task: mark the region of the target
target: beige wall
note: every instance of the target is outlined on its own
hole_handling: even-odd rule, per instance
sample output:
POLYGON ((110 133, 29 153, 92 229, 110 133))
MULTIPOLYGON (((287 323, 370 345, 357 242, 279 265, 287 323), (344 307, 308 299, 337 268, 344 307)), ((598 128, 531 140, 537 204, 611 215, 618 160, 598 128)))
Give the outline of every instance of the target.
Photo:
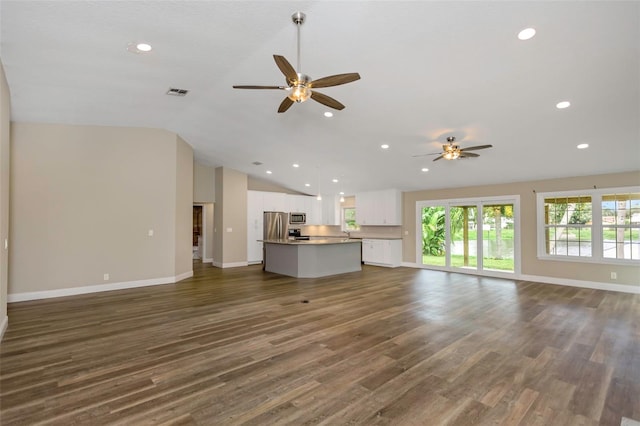
POLYGON ((9 294, 16 294, 174 277, 190 269, 185 260, 191 258, 191 239, 192 157, 191 148, 168 131, 150 129, 23 123, 12 123, 11 182, 11 216, 10 235, 13 242, 10 248, 9 294), (107 272, 110 276, 106 282, 103 277, 107 272), (149 230, 155 231, 153 236, 148 235, 149 230), (187 188, 178 190, 179 185, 187 188))
POLYGON ((215 168, 203 165, 194 161, 194 179, 193 183, 194 189, 194 203, 198 204, 203 206, 204 244, 204 251, 202 255, 202 261, 209 262, 213 261, 214 241, 214 213, 215 191, 215 168))
POLYGON ((219 167, 215 169, 216 197, 216 212, 214 216, 214 242, 213 265, 220 267, 240 266, 247 263, 247 175, 232 169, 219 167))
POLYGON ((214 232, 214 203, 207 203, 203 205, 203 218, 206 243, 205 242, 203 257, 203 261, 208 262, 213 262, 214 232))
POLYGON ((194 203, 211 203, 215 202, 215 168, 200 164, 201 163, 194 162, 193 167, 193 199, 194 203))
POLYGON ((176 211, 175 226, 175 245, 174 249, 175 255, 175 276, 181 276, 192 273, 193 269, 192 256, 193 206, 193 193, 194 189, 193 176, 193 149, 180 136, 176 136, 176 148, 175 155, 176 171, 175 175, 176 185, 176 194, 175 207, 176 211))
POLYGON ((640 284, 640 267, 617 265, 610 265, 542 260, 537 259, 536 192, 549 192, 599 188, 632 186, 640 185, 640 172, 623 173, 569 178, 495 185, 436 190, 428 190, 403 193, 403 216, 404 230, 409 232, 403 238, 403 261, 412 263, 416 263, 416 202, 426 200, 434 200, 515 195, 520 195, 521 227, 521 273, 524 275, 604 283, 636 285, 640 284), (617 272, 617 280, 611 280, 609 274, 613 271, 617 272))
POLYGON ((0 60, 0 339, 7 324, 7 302, 8 280, 8 250, 5 249, 4 242, 9 238, 9 208, 10 186, 10 94, 2 63, 0 60))
POLYGON ((268 181, 260 179, 250 176, 248 176, 247 181, 247 189, 250 190, 269 192, 276 192, 292 194, 305 195, 310 195, 293 190, 289 189, 268 181))

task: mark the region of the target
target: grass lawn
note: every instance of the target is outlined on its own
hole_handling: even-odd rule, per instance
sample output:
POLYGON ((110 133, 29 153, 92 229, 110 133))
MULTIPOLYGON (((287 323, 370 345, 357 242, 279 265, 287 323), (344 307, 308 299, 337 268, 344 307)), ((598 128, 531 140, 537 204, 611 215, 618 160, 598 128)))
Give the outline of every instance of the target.
MULTIPOLYGON (((483 261, 483 268, 485 269, 505 271, 514 271, 514 259, 489 259, 485 258, 483 261)), ((423 264, 437 266, 445 266, 445 256, 441 256, 423 255, 423 264)), ((464 257, 461 255, 451 255, 451 266, 456 267, 464 267, 464 257)), ((477 267, 477 260, 475 256, 469 256, 469 267, 477 267)))

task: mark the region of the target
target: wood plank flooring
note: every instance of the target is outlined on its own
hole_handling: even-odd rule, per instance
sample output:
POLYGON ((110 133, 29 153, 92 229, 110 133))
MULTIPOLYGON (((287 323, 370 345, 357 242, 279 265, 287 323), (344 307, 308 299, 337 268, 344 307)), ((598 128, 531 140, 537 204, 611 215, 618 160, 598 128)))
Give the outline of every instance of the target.
POLYGON ((3 426, 43 424, 68 425, 137 424, 190 425, 280 424, 453 425, 490 424, 519 425, 620 425, 622 416, 640 421, 640 295, 617 293, 405 268, 392 269, 364 266, 362 271, 331 277, 301 280, 262 272, 260 265, 223 270, 200 264, 194 266, 194 277, 177 284, 9 304, 9 326, 0 348, 0 422, 3 426))

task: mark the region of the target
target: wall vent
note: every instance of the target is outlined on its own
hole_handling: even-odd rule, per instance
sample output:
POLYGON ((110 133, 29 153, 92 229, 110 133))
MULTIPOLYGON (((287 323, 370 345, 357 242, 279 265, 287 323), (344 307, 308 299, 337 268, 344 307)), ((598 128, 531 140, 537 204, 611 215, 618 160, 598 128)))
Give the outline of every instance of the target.
POLYGON ((262 165, 264 163, 257 161, 255 161, 251 164, 258 166, 258 165, 262 165))
POLYGON ((186 95, 188 92, 189 91, 185 89, 173 88, 169 88, 169 89, 166 93, 167 95, 178 96, 186 96, 186 95))

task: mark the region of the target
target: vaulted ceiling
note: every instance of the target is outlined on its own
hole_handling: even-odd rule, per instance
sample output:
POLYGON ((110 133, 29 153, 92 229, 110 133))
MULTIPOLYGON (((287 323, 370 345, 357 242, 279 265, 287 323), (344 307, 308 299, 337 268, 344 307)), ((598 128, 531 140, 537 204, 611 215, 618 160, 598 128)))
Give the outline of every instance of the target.
POLYGON ((181 135, 194 149, 197 161, 210 166, 225 166, 305 193, 353 193, 364 190, 394 188, 407 191, 638 170, 640 161, 640 2, 357 1, 42 1, 0 0, 0 51, 12 97, 12 121, 165 128, 181 135), (292 106, 284 115, 276 111, 286 92, 277 90, 234 90, 233 84, 284 85, 286 80, 273 61, 273 54, 283 55, 296 67, 296 28, 290 16, 298 10, 308 15, 301 29, 301 70, 313 78, 358 71, 362 78, 354 83, 319 90, 347 105, 328 119, 322 114, 330 109, 312 100, 292 106), (461 146, 493 144, 475 159, 432 161, 435 156, 413 156, 438 152, 448 136, 455 136, 461 146), (150 53, 130 53, 128 43, 147 42, 154 48, 150 53), (517 38, 519 30, 535 27, 536 36, 524 42, 517 38), (165 95, 170 87, 190 90, 185 98, 165 95), (557 102, 570 101, 570 108, 557 109, 557 102), (575 148, 585 142, 589 149, 575 148))

